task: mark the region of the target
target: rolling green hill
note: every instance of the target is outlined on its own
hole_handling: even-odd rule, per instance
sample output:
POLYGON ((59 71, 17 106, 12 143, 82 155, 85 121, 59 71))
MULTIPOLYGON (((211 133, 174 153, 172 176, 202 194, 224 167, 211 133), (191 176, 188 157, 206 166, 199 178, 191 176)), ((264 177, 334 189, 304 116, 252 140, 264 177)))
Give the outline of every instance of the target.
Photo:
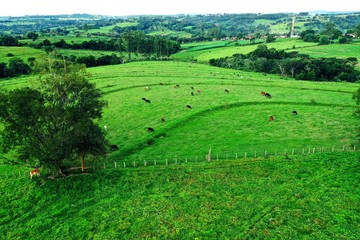
MULTIPOLYGON (((276 76, 217 68, 202 64, 179 62, 150 61, 130 63, 87 69, 92 75, 90 80, 100 88, 108 105, 99 124, 107 127, 107 136, 111 144, 116 144, 120 150, 110 153, 108 157, 96 162, 88 158, 86 174, 78 174, 77 170, 72 170, 66 178, 54 180, 46 179, 47 169, 41 169, 42 177, 30 180, 28 175, 29 167, 8 164, 16 155, 0 156, 0 239, 142 239, 146 238, 183 239, 203 238, 208 239, 282 239, 285 235, 291 238, 327 239, 333 237, 339 239, 355 239, 359 234, 358 226, 359 196, 359 153, 355 138, 358 122, 353 116, 355 105, 352 95, 360 85, 340 82, 313 82, 297 81, 276 76), (261 95, 261 91, 272 93, 272 99, 267 99, 261 95), (204 160, 211 148, 211 161, 204 160), (143 102, 142 97, 151 100, 150 104, 143 102), (155 132, 149 133, 147 127, 155 128, 155 132), (290 114, 294 110, 299 111, 297 116, 290 114), (271 123, 268 116, 274 116, 275 120, 271 123)), ((0 80, 0 88, 9 89, 28 85, 35 76, 0 80)))

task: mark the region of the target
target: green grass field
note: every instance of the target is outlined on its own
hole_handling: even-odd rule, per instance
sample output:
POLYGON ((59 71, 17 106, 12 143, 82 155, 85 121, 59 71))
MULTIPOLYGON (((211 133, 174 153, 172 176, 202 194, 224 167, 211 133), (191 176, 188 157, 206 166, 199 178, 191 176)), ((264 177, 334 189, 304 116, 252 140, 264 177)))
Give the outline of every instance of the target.
MULTIPOLYGON (((213 58, 217 58, 228 57, 238 53, 246 54, 256 49, 258 45, 236 46, 232 44, 225 47, 220 47, 215 45, 213 48, 208 47, 204 50, 195 51, 191 51, 191 48, 187 50, 177 53, 172 56, 174 60, 179 60, 183 61, 196 60, 202 63, 206 63, 213 58)), ((278 39, 274 42, 266 44, 270 48, 275 48, 279 50, 283 49, 286 50, 294 48, 299 49, 305 47, 316 45, 316 43, 306 43, 301 40, 297 39, 278 39)), ((211 47, 211 42, 209 44, 211 47)))
POLYGON ((306 148, 340 146, 345 145, 349 146, 354 143, 354 134, 356 130, 356 121, 352 116, 355 105, 352 95, 358 87, 358 84, 341 83, 318 83, 281 79, 277 76, 265 76, 255 73, 249 73, 211 67, 206 65, 176 62, 139 62, 91 69, 92 79, 104 92, 109 105, 105 110, 103 119, 100 124, 108 126, 108 136, 111 142, 118 145, 122 150, 113 154, 110 159, 156 159, 160 160, 198 156, 204 159, 210 147, 214 153, 224 154, 249 153, 266 151, 270 152, 306 148), (260 95, 261 91, 271 92, 273 99, 267 99, 260 95), (142 97, 150 99, 152 103, 147 105, 142 101, 142 97), (147 127, 155 128, 155 133, 147 133, 147 127), (267 121, 270 115, 274 115, 276 120, 272 122, 267 121), (291 116, 293 109, 299 112, 298 116, 291 116), (163 117, 167 120, 164 124, 159 120, 163 117), (191 105, 193 109, 187 109, 185 105, 191 105), (225 93, 223 89, 229 89, 229 94, 225 93), (180 88, 173 88, 178 83, 180 88), (152 90, 145 90, 148 85, 152 90))
POLYGON ((8 168, 0 165, 0 239, 202 239, 357 239, 359 235, 359 152, 352 153, 314 154, 305 156, 281 157, 251 160, 205 162, 193 164, 96 170, 90 173, 57 180, 36 179, 31 180, 26 176, 8 175, 7 179, 3 172, 8 168))
MULTIPOLYGON (((95 163, 88 159, 86 165, 93 168, 87 169, 87 174, 75 174, 62 179, 50 180, 45 177, 47 170, 42 168, 43 177, 30 180, 28 176, 29 166, 3 164, 4 158, 13 159, 15 155, 0 156, 0 239, 285 239, 357 239, 359 235, 359 150, 359 145, 356 141, 359 123, 353 116, 356 104, 351 95, 359 88, 359 83, 297 81, 275 75, 245 72, 219 68, 197 63, 164 61, 141 61, 117 65, 90 68, 91 80, 101 89, 108 104, 98 125, 107 127, 107 137, 110 143, 118 146, 119 150, 111 153, 105 158, 95 163), (261 90, 273 94, 270 100, 260 95, 261 90), (204 161, 211 148, 212 162, 204 161), (151 105, 141 101, 143 97, 151 100, 151 105), (155 128, 155 132, 149 133, 147 127, 155 128), (269 122, 269 116, 275 116, 274 122, 269 122), (297 116, 290 114, 294 110, 299 111, 297 116)), ((0 80, 0 89, 12 89, 30 84, 36 75, 18 78, 0 80)), ((304 44, 295 40, 284 42, 274 42, 285 49, 304 44)), ((198 53, 219 50, 215 49, 192 51, 198 53)))
POLYGON ((312 46, 304 48, 298 49, 295 50, 299 52, 299 53, 306 54, 316 58, 327 58, 331 57, 342 58, 354 57, 358 58, 359 61, 360 59, 360 41, 355 41, 351 44, 334 44, 319 46, 321 45, 312 46))
POLYGON ((0 46, 0 62, 3 62, 8 63, 8 62, 11 57, 8 57, 7 54, 10 54, 8 53, 15 55, 12 57, 20 57, 26 64, 28 59, 28 58, 33 57, 38 58, 45 54, 45 53, 43 50, 31 48, 29 47, 8 47, 0 46))

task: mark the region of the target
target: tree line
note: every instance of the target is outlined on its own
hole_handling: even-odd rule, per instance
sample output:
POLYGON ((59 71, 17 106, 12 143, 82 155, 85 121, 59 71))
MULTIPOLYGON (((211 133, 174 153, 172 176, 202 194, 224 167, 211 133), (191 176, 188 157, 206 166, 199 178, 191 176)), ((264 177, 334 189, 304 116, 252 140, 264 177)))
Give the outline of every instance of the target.
MULTIPOLYGON (((17 57, 9 58, 9 62, 8 64, 4 62, 0 62, 0 78, 5 78, 14 77, 25 74, 29 74, 33 72, 34 68, 33 68, 36 62, 36 58, 32 57, 28 58, 27 63, 22 59, 17 57)), ((65 59, 74 63, 83 64, 87 67, 101 66, 119 64, 123 63, 123 59, 115 54, 113 54, 96 57, 92 55, 84 56, 77 56, 79 57, 73 55, 69 56, 64 56, 60 54, 57 54, 57 57, 65 59)))
POLYGON ((179 51, 181 47, 179 42, 169 39, 169 38, 157 35, 155 36, 147 36, 144 32, 140 31, 127 31, 122 33, 119 37, 107 40, 96 40, 84 41, 81 43, 69 43, 62 39, 62 40, 55 42, 50 42, 47 38, 38 44, 34 45, 34 47, 39 48, 44 48, 47 52, 51 52, 54 48, 71 49, 101 50, 106 51, 126 52, 128 60, 132 60, 132 54, 141 54, 147 56, 156 56, 156 58, 168 57, 173 54, 179 51))
POLYGON ((277 50, 274 48, 268 48, 267 45, 261 44, 253 51, 247 54, 235 54, 231 57, 228 57, 216 59, 210 59, 209 63, 213 66, 229 68, 241 70, 277 74, 284 76, 289 76, 299 80, 324 81, 340 81, 355 82, 359 80, 360 73, 354 68, 357 63, 357 58, 353 57, 345 59, 329 58, 312 58, 308 55, 295 52, 286 52, 283 50, 277 50))

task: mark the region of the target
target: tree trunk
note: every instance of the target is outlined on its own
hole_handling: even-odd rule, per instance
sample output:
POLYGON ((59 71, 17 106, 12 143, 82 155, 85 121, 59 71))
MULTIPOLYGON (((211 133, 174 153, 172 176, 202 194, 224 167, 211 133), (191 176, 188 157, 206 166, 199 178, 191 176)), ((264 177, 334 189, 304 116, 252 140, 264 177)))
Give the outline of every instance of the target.
POLYGON ((81 165, 81 169, 83 173, 85 168, 84 164, 84 160, 85 158, 83 154, 80 155, 81 165))

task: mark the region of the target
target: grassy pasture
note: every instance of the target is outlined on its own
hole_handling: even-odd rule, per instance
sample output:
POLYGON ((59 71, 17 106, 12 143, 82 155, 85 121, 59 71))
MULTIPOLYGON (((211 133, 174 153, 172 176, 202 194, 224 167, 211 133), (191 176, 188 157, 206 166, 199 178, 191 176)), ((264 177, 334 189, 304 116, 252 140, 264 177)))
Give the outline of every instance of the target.
POLYGON ((352 116, 355 104, 351 96, 359 85, 344 83, 316 83, 281 79, 277 76, 264 76, 260 74, 242 72, 196 64, 176 62, 138 62, 128 64, 89 69, 93 75, 92 79, 104 92, 109 105, 100 124, 108 126, 108 136, 111 142, 118 145, 121 150, 113 154, 108 160, 156 159, 160 160, 198 156, 204 158, 210 147, 214 153, 230 153, 234 156, 238 153, 260 151, 272 152, 295 148, 331 147, 353 144, 356 130, 356 121, 352 116), (260 95, 261 91, 271 92, 273 99, 266 99, 260 95), (152 104, 146 104, 140 99, 144 97, 151 100, 152 104), (147 133, 147 127, 154 127, 156 133, 147 133), (275 115, 275 121, 270 123, 267 118, 271 115, 275 115), (291 116, 292 109, 299 112, 298 116, 291 116), (159 120, 163 117, 167 120, 164 124, 159 120), (193 109, 187 109, 185 105, 191 105, 193 109), (145 86, 150 86, 151 90, 146 90, 145 86), (224 89, 228 89, 230 93, 225 93, 224 89), (173 88, 178 83, 180 88, 173 88), (192 91, 196 96, 190 96, 192 91), (200 89, 201 93, 195 91, 200 89))
POLYGON ((10 47, 0 46, 0 62, 3 62, 8 63, 8 62, 11 57, 9 57, 6 55, 10 53, 14 55, 13 57, 19 57, 24 60, 25 63, 27 63, 28 58, 33 57, 37 58, 45 54, 45 53, 43 50, 31 48, 29 47, 10 47))
MULTIPOLYGON (((305 48, 295 49, 300 53, 307 54, 313 57, 318 58, 327 58, 332 57, 341 58, 356 57, 360 62, 360 41, 355 41, 351 44, 338 44, 322 45, 310 46, 305 48)), ((357 66, 360 67, 360 65, 357 66)))
MULTIPOLYGON (((16 177, 0 175, 0 239, 174 239, 284 239, 284 236, 293 239, 357 239, 359 233, 359 152, 349 153, 319 154, 304 156, 295 156, 288 159, 281 157, 253 160, 204 162, 196 164, 184 164, 173 166, 140 167, 136 168, 120 168, 109 170, 98 170, 91 173, 53 181, 35 178, 31 181, 26 177, 16 177)), ((10 169, 0 165, 0 173, 10 169)))
POLYGON ((115 27, 121 27, 121 28, 133 26, 136 26, 140 23, 134 22, 121 22, 123 23, 119 23, 109 26, 101 27, 98 29, 91 29, 87 32, 92 33, 108 33, 115 27))
MULTIPOLYGON (((359 234, 359 189, 359 152, 300 154, 284 156, 283 149, 315 147, 352 146, 358 123, 352 116, 355 104, 351 96, 360 85, 347 83, 328 83, 297 81, 276 76, 230 70, 199 64, 179 62, 134 62, 125 64, 90 68, 91 79, 103 92, 108 105, 99 124, 108 126, 107 135, 111 143, 119 146, 120 150, 113 153, 104 160, 108 164, 127 162, 126 168, 88 170, 88 173, 57 180, 48 180, 44 178, 28 180, 28 167, 0 164, 0 239, 142 239, 146 238, 181 239, 281 239, 285 236, 295 239, 356 239, 359 234), (205 162, 205 155, 211 146, 214 159, 216 153, 229 153, 229 161, 222 155, 219 161, 205 162), (278 156, 250 158, 255 150, 278 151, 278 156), (132 161, 155 160, 161 165, 142 167, 130 167, 132 161), (173 164, 175 157, 182 158, 199 156, 199 162, 173 164), (248 158, 235 160, 235 152, 249 152, 248 158), (261 91, 271 92, 273 99, 266 99, 260 95, 261 91), (155 133, 147 133, 146 127, 155 127, 155 133), (268 122, 268 115, 275 115, 275 122, 268 122), (144 104, 142 97, 150 99, 152 104, 144 104), (164 158, 172 162, 171 166, 164 166, 164 158), (298 110, 299 116, 291 116, 291 110, 298 110), (160 121, 161 117, 166 119, 165 124, 160 121), (185 108, 188 103, 193 109, 185 108)), ((0 87, 10 89, 27 84, 34 76, 15 79, 0 80, 0 87)))
MULTIPOLYGON (((173 57, 174 60, 188 60, 195 59, 199 62, 207 62, 213 58, 220 58, 230 56, 234 54, 239 53, 246 54, 256 49, 257 45, 240 46, 231 45, 226 47, 214 47, 214 48, 197 51, 188 51, 184 51, 174 54, 173 57)), ((305 47, 310 46, 316 45, 316 43, 306 43, 301 40, 297 39, 279 39, 274 42, 266 44, 270 48, 275 48, 279 50, 284 49, 292 49, 293 46, 297 49, 305 47)))
POLYGON ((77 57, 86 56, 94 56, 95 58, 106 55, 110 55, 115 54, 119 56, 122 55, 118 52, 114 51, 109 51, 91 50, 81 50, 63 49, 59 49, 56 51, 65 56, 69 56, 73 55, 77 57))

